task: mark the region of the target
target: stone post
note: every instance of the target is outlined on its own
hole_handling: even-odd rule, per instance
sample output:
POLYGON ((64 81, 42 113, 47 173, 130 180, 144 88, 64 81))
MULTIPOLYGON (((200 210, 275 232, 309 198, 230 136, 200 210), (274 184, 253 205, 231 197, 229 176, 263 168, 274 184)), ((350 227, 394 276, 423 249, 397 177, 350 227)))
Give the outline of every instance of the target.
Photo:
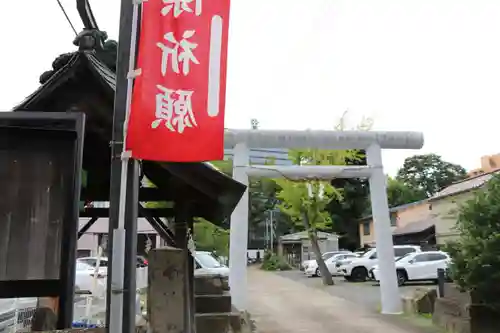
MULTIPOLYGON (((247 259, 248 237, 248 225, 249 209, 248 204, 249 200, 248 187, 233 212, 231 216, 230 233, 229 278, 229 282, 231 289, 233 303, 239 311, 243 311, 247 310, 247 259)), ((233 179, 244 185, 248 186, 248 176, 246 172, 246 168, 249 164, 249 152, 247 146, 243 143, 239 143, 234 147, 233 168, 233 179)))
POLYGON ((372 144, 366 150, 367 164, 373 168, 372 175, 369 179, 370 195, 375 232, 378 263, 381 272, 380 281, 381 303, 382 307, 381 312, 384 314, 398 314, 402 313, 402 304, 395 272, 396 272, 392 234, 391 230, 386 188, 386 176, 384 173, 382 164, 381 147, 377 144, 372 144))
POLYGON ((155 249, 149 252, 148 281, 148 313, 151 331, 153 333, 185 333, 187 330, 187 326, 185 314, 186 304, 186 294, 184 291, 186 264, 184 251, 178 248, 164 247, 165 248, 155 249))

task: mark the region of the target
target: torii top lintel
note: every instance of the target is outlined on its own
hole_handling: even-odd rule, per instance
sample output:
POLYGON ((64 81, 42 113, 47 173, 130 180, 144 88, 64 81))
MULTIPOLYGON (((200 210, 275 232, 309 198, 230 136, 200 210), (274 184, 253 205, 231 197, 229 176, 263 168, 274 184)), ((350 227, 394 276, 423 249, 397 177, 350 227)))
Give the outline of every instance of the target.
POLYGON ((377 144, 383 149, 419 149, 423 147, 424 142, 423 133, 419 132, 387 131, 340 131, 318 130, 252 130, 226 129, 225 134, 225 148, 232 148, 239 143, 245 143, 248 148, 295 148, 338 149, 366 149, 373 144, 377 144))

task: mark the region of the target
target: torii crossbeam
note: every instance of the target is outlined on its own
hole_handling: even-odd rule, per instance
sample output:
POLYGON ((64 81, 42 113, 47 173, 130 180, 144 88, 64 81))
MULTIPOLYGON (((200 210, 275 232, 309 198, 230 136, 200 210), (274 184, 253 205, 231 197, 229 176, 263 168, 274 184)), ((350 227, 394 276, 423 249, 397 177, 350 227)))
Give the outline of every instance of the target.
MULTIPOLYGON (((345 178, 368 178, 369 182, 379 265, 381 269, 380 285, 382 309, 383 314, 398 314, 402 312, 402 308, 395 271, 395 262, 386 189, 386 178, 383 171, 381 149, 421 149, 424 142, 423 133, 413 132, 340 131, 321 131, 257 130, 225 130, 225 148, 233 148, 233 178, 248 186, 248 177, 269 177, 274 178, 285 177, 299 180, 345 178), (287 166, 249 165, 249 148, 282 148, 297 149, 304 148, 337 150, 350 149, 362 149, 366 151, 368 166, 287 166)), ((231 215, 230 244, 230 274, 229 281, 234 305, 241 311, 247 310, 247 269, 248 219, 248 189, 231 215)))

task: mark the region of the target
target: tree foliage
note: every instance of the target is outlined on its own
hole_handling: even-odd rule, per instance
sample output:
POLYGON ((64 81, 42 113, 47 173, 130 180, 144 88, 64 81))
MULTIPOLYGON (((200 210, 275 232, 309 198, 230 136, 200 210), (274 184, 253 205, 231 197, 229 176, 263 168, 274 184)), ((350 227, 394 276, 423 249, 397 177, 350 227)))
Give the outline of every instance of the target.
POLYGON ((426 198, 426 194, 424 191, 417 188, 413 188, 401 181, 388 176, 387 185, 387 195, 388 199, 389 207, 393 207, 402 205, 422 200, 426 198))
MULTIPOLYGON (((317 236, 317 230, 331 231, 333 224, 332 216, 327 208, 331 202, 342 202, 344 198, 344 188, 335 187, 331 181, 321 181, 317 180, 307 181, 296 181, 285 178, 275 179, 279 187, 277 197, 280 201, 279 208, 283 213, 289 216, 297 228, 301 228, 307 231, 324 283, 329 285, 333 284, 332 278, 321 256, 317 236)), ((357 150, 332 150, 310 149, 291 149, 288 156, 295 164, 305 166, 336 165, 344 165, 364 159, 364 153, 357 150)), ((344 113, 335 129, 340 131, 346 129, 346 113, 344 113)), ((358 129, 366 130, 371 128, 372 121, 364 118, 358 129)))
POLYGON ((445 187, 450 185, 455 182, 466 178, 467 174, 465 169, 459 165, 448 162, 442 160, 441 156, 434 154, 428 154, 424 155, 416 155, 405 159, 403 166, 399 171, 396 179, 402 182, 409 187, 416 190, 424 192, 428 198, 430 197, 438 192, 445 187))
MULTIPOLYGON (((329 230, 333 224, 329 213, 326 209, 327 205, 333 200, 341 201, 343 199, 342 190, 335 187, 328 181, 296 181, 285 178, 280 178, 274 180, 279 187, 277 197, 281 202, 278 206, 281 211, 290 217, 298 229, 315 230, 329 230), (310 220, 309 225, 303 224, 304 212, 310 220)), ((354 150, 342 151, 333 151, 308 149, 306 150, 289 150, 290 159, 299 165, 345 165, 348 158, 359 158, 359 152, 354 150)))
POLYGON ((214 161, 210 162, 216 169, 232 178, 232 170, 233 166, 231 158, 226 160, 214 161))
MULTIPOLYGON (((359 244, 359 227, 358 222, 359 218, 370 214, 369 186, 367 179, 352 178, 348 179, 342 179, 338 178, 331 181, 332 186, 341 190, 343 200, 332 200, 328 205, 328 210, 333 220, 332 231, 336 233, 341 237, 339 243, 340 247, 354 250, 359 244)), ((361 150, 357 154, 353 159, 346 158, 346 165, 366 165, 366 158, 365 151, 361 150)), ((354 129, 364 131, 371 130, 374 123, 371 118, 362 118, 360 123, 354 129)), ((348 129, 347 120, 348 110, 342 116, 338 124, 334 129, 342 131, 348 129)))
MULTIPOLYGON (((276 197, 277 185, 272 179, 262 178, 257 179, 251 178, 249 180, 249 227, 250 243, 261 238, 264 233, 265 225, 270 210, 275 209, 277 200, 276 197)), ((232 160, 230 159, 220 161, 215 161, 211 162, 217 169, 231 177, 232 175, 232 160)), ((275 216, 275 225, 283 226, 289 221, 281 215, 279 214, 275 216)), ((256 119, 251 119, 250 129, 257 130, 259 127, 259 121, 256 119)), ((274 165, 274 161, 270 160, 265 162, 267 164, 274 165)), ((260 248, 263 244, 257 244, 260 248)))
MULTIPOLYGON (((323 280, 324 284, 333 285, 333 280, 322 258, 317 238, 317 231, 324 230, 330 230, 332 227, 332 217, 326 209, 331 200, 342 201, 343 197, 342 193, 342 189, 335 188, 330 182, 317 180, 311 181, 296 181, 285 178, 275 179, 279 187, 279 191, 277 197, 280 201, 279 208, 284 214, 288 215, 297 227, 304 229, 308 232, 309 237, 323 280)), ((307 149, 303 150, 290 150, 289 155, 292 161, 302 166, 309 165, 345 165, 348 159, 355 159, 359 158, 359 151, 352 150, 340 151, 307 149)))
MULTIPOLYGON (((338 178, 331 181, 332 186, 342 190, 343 200, 333 200, 328 204, 327 209, 335 223, 333 223, 331 231, 340 236, 339 243, 339 247, 353 250, 359 247, 359 232, 358 219, 366 215, 368 210, 370 209, 368 180, 356 178, 344 179, 338 178)), ((365 151, 359 151, 359 157, 355 160, 348 160, 346 165, 366 165, 365 151)))
POLYGON ((194 239, 197 250, 204 251, 208 251, 213 252, 219 256, 223 256, 227 257, 229 253, 229 231, 219 227, 208 221, 202 218, 197 218, 194 224, 194 239))
POLYGON ((456 283, 465 290, 474 292, 482 302, 498 308, 498 296, 500 292, 500 175, 494 175, 484 188, 477 190, 474 194, 473 198, 467 201, 459 207, 456 228, 460 235, 457 240, 448 244, 447 249, 452 257, 451 274, 456 283))
POLYGON ((263 262, 261 268, 261 269, 269 271, 276 271, 278 270, 283 271, 290 270, 293 268, 286 261, 285 259, 274 253, 270 251, 266 251, 264 255, 263 262))
MULTIPOLYGON (((249 234, 251 235, 255 234, 258 230, 262 229, 262 225, 267 219, 269 210, 274 209, 276 204, 276 192, 277 186, 273 180, 264 178, 260 179, 255 179, 249 178, 249 234)), ((215 167, 229 176, 232 176, 232 159, 227 159, 229 160, 211 162, 215 167)))

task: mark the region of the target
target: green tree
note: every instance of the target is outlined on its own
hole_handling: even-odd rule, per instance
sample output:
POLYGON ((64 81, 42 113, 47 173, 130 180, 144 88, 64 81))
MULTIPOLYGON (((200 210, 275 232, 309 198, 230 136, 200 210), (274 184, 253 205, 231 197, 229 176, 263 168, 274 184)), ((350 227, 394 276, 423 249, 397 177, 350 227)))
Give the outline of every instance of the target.
POLYGON ((419 191, 423 191, 427 197, 430 197, 438 192, 443 188, 450 185, 455 182, 466 178, 467 174, 465 169, 459 165, 448 162, 442 160, 441 156, 434 154, 428 154, 424 155, 416 155, 405 159, 403 166, 398 172, 396 179, 404 183, 409 187, 419 191))
MULTIPOLYGON (((193 228, 193 237, 197 250, 213 252, 220 256, 228 256, 229 246, 229 231, 210 222, 202 218, 195 218, 193 228)), ((145 205, 148 208, 160 208, 171 207, 172 203, 162 201, 157 202, 146 202, 145 205)), ((225 161, 220 162, 219 167, 231 170, 230 163, 224 163, 225 161)), ((155 187, 153 183, 146 178, 144 181, 147 187, 155 187)))
POLYGON ((500 291, 500 175, 494 175, 484 188, 477 190, 471 199, 462 204, 458 209, 456 229, 459 233, 459 238, 454 242, 449 243, 447 248, 452 258, 452 263, 450 268, 452 277, 459 286, 465 290, 473 292, 480 302, 498 309, 499 305, 498 298, 500 291))
MULTIPOLYGON (((367 179, 352 178, 348 179, 337 178, 332 180, 331 183, 335 188, 342 189, 343 200, 332 200, 328 205, 328 210, 332 218, 335 222, 332 227, 332 231, 340 236, 339 241, 339 247, 353 250, 359 247, 359 227, 358 222, 359 218, 366 216, 370 208, 369 193, 369 187, 367 179)), ((352 161, 348 160, 346 164, 351 165, 366 165, 365 151, 359 151, 359 159, 352 161)))
POLYGON ((232 178, 232 160, 230 159, 226 159, 228 160, 214 161, 210 162, 216 169, 232 178))
MULTIPOLYGON (((277 188, 276 184, 273 180, 264 178, 258 179, 249 178, 249 235, 251 235, 250 240, 257 237, 257 235, 262 235, 265 227, 265 222, 268 217, 269 211, 276 207, 276 194, 277 188)), ((211 162, 219 171, 223 172, 229 176, 232 176, 232 159, 221 161, 215 161, 211 162)), ((278 215, 280 222, 287 222, 287 219, 284 219, 278 215)), ((272 160, 267 163, 272 164, 272 160)))
MULTIPOLYGON (((327 181, 295 181, 284 178, 274 179, 280 188, 277 197, 281 202, 278 206, 283 213, 289 216, 295 225, 307 231, 318 266, 325 285, 333 285, 333 279, 324 262, 318 243, 317 231, 330 230, 332 226, 332 219, 326 208, 329 203, 333 200, 341 201, 343 199, 342 194, 342 190, 334 187, 327 181)), ((347 160, 352 160, 360 158, 359 151, 352 150, 340 151, 309 149, 301 150, 289 150, 290 159, 299 165, 345 165, 347 160)))
MULTIPOLYGON (((249 235, 251 235, 250 240, 253 238, 258 238, 255 235, 262 234, 265 227, 266 220, 268 217, 269 211, 275 208, 276 204, 276 193, 277 187, 274 181, 270 179, 257 179, 249 178, 249 235)), ((211 162, 217 169, 231 177, 232 175, 232 159, 211 162)), ((251 119, 250 129, 257 130, 259 127, 259 121, 256 119, 251 119)), ((288 221, 281 216, 277 216, 281 222, 288 221)), ((269 160, 265 164, 274 164, 273 160, 269 160)))
MULTIPOLYGON (((307 231, 316 260, 325 285, 333 285, 333 279, 325 264, 318 244, 317 231, 330 231, 333 227, 332 215, 328 209, 334 203, 340 204, 344 202, 345 189, 349 189, 353 199, 353 188, 357 185, 360 190, 359 184, 344 182, 339 184, 343 186, 335 187, 340 183, 336 180, 330 181, 318 181, 298 182, 284 178, 274 180, 280 186, 276 197, 281 201, 278 207, 285 214, 289 216, 295 225, 307 231)), ((364 159, 364 152, 357 150, 343 150, 294 149, 289 151, 289 157, 296 165, 337 165, 360 164, 364 159)), ((340 118, 334 129, 338 131, 347 130, 347 120, 348 110, 340 118)), ((365 118, 356 126, 356 130, 370 130, 373 125, 373 120, 369 118, 365 118)))
POLYGON ((422 200, 426 198, 426 193, 423 191, 416 188, 413 188, 407 185, 403 182, 388 176, 387 187, 387 195, 388 199, 389 207, 393 207, 402 205, 422 200))
MULTIPOLYGON (((370 209, 369 190, 368 180, 356 178, 344 179, 338 178, 331 181, 332 186, 341 190, 343 200, 331 200, 327 208, 332 218, 335 222, 332 226, 332 231, 340 236, 339 245, 341 248, 354 249, 359 247, 359 230, 358 219, 367 215, 370 209)), ((353 159, 346 158, 346 165, 366 165, 366 160, 365 151, 359 150, 353 159)), ((364 131, 370 131, 374 123, 373 119, 369 118, 363 117, 354 129, 364 131)), ((346 111, 340 119, 335 129, 340 131, 348 129, 347 121, 348 111, 346 111)))
POLYGON ((223 256, 227 257, 229 253, 229 231, 219 227, 208 221, 199 217, 195 222, 193 227, 194 231, 194 239, 197 250, 214 252, 217 256, 223 256))

